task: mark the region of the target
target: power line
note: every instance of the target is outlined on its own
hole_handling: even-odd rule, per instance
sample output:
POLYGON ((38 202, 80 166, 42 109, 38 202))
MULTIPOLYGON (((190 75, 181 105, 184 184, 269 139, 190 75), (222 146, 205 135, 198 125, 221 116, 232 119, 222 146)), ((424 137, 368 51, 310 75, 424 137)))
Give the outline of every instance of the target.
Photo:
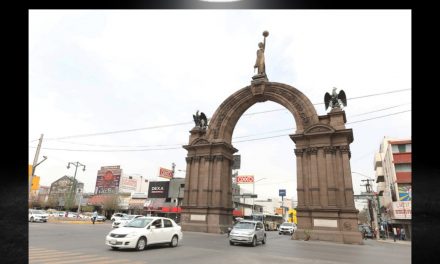
MULTIPOLYGON (((154 126, 139 128, 120 130, 104 132, 96 133, 83 134, 67 136, 55 138, 46 138, 46 140, 56 140, 74 138, 85 137, 105 135, 123 133, 139 131, 144 130, 155 129, 169 127, 185 125, 192 124, 192 122, 181 122, 183 123, 178 123, 154 126)), ((401 92, 410 90, 412 89, 402 89, 380 93, 360 96, 351 98, 348 98, 348 100, 352 100, 364 98, 368 97, 381 95, 401 92)), ((279 108, 281 109, 276 109, 244 114, 243 116, 247 116, 266 113, 278 111, 288 111, 284 108, 279 108)), ((312 105, 319 105, 324 103, 315 103, 312 105)), ((34 140, 30 142, 34 142, 34 140)))
MULTIPOLYGON (((145 149, 123 150, 92 150, 72 149, 50 148, 43 148, 41 149, 54 150, 74 151, 95 152, 127 152, 146 151, 167 150, 177 149, 181 149, 181 147, 169 147, 171 148, 167 148, 145 149)), ((282 135, 278 135, 267 137, 252 139, 236 141, 231 142, 233 143, 238 143, 252 141, 262 140, 280 137, 284 137, 289 135, 288 134, 284 134, 282 135)), ((398 114, 408 112, 412 110, 408 110, 391 114, 376 117, 357 121, 350 123, 357 123, 367 121, 398 114)), ((34 148, 36 147, 32 147, 30 148, 34 148)))
MULTIPOLYGON (((134 145, 136 146, 130 145, 110 145, 94 144, 84 143, 72 142, 61 140, 56 140, 63 143, 81 145, 87 146, 108 147, 131 147, 140 148, 161 147, 169 147, 173 146, 175 147, 183 145, 184 144, 169 144, 163 145, 165 144, 159 145, 134 145)), ((241 138, 251 137, 256 136, 278 132, 294 130, 295 126, 290 128, 282 129, 278 130, 274 130, 266 132, 255 134, 242 136, 234 137, 234 139, 241 138)), ((380 109, 367 112, 356 115, 353 115, 356 116, 364 115, 394 108, 407 104, 407 103, 403 104, 380 109)), ((352 116, 348 117, 350 118, 354 116, 352 116)))

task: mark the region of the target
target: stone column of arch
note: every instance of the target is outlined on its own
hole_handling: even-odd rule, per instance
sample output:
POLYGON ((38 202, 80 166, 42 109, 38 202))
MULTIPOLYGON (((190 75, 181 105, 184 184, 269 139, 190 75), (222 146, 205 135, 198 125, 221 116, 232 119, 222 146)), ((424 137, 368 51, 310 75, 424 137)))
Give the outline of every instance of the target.
POLYGON ((295 239, 304 239, 307 229, 311 235, 311 239, 349 243, 362 243, 361 235, 357 228, 357 211, 354 206, 353 192, 349 160, 350 160, 349 144, 353 141, 353 131, 345 127, 346 120, 345 112, 339 109, 334 109, 326 115, 318 116, 310 100, 298 90, 288 85, 259 79, 252 82, 250 86, 244 87, 226 99, 219 107, 212 117, 206 130, 198 127, 193 128, 190 132, 189 143, 183 147, 188 151, 185 190, 182 209, 182 230, 216 233, 225 233, 232 220, 232 168, 233 154, 237 151, 232 144, 232 137, 235 126, 243 113, 253 105, 269 100, 284 106, 292 115, 296 124, 296 129, 290 136, 295 145, 298 203, 297 211, 298 229, 295 235, 295 239))

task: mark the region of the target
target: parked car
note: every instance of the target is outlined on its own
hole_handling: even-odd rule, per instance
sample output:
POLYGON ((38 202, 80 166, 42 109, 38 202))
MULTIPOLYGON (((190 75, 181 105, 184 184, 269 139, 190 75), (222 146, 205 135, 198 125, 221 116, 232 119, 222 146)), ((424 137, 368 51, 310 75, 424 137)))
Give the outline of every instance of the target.
POLYGON ((122 227, 123 226, 132 220, 136 218, 143 217, 142 215, 128 215, 126 216, 121 218, 121 219, 113 221, 112 226, 114 228, 122 227))
POLYGON ((114 213, 111 217, 111 221, 113 221, 121 219, 123 217, 127 216, 127 214, 125 213, 114 213))
POLYGON ((364 225, 360 224, 358 227, 360 232, 361 232, 364 238, 369 238, 373 239, 374 237, 374 235, 372 231, 371 230, 370 226, 366 225, 364 225))
POLYGON ((230 245, 234 245, 235 243, 239 243, 250 244, 255 247, 261 240, 262 244, 266 244, 266 234, 264 226, 262 222, 258 221, 242 220, 234 225, 230 233, 229 237, 229 241, 230 245))
POLYGON ((104 222, 108 219, 103 215, 98 215, 96 219, 96 221, 100 222, 104 222))
POLYGON ((146 246, 153 244, 167 244, 171 247, 176 247, 183 237, 180 226, 177 225, 172 219, 163 217, 140 217, 134 219, 122 227, 110 231, 105 240, 105 244, 109 246, 113 249, 130 248, 134 248, 139 251, 144 250, 146 246))
POLYGON ((282 224, 281 224, 279 228, 279 235, 288 233, 287 234, 291 235, 296 231, 296 227, 295 223, 286 222, 282 224))
POLYGON ((47 222, 48 218, 48 214, 45 212, 41 210, 31 209, 29 209, 29 214, 28 221, 33 222, 37 221, 40 222, 47 222))

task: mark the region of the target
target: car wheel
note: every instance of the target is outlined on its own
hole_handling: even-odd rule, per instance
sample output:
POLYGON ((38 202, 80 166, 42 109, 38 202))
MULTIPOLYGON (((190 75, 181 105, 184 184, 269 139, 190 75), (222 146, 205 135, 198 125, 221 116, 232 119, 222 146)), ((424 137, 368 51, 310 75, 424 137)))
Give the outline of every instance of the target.
POLYGON ((178 243, 178 236, 176 235, 174 235, 170 243, 170 247, 177 247, 178 243))
POLYGON ((120 248, 112 246, 111 248, 114 250, 118 250, 120 248))
POLYGON ((34 222, 34 218, 32 216, 30 219, 31 222, 34 222))
POLYGON ((252 246, 255 247, 256 247, 257 243, 257 240, 255 236, 254 235, 252 242, 252 246))
POLYGON ((262 242, 262 244, 266 244, 266 235, 264 235, 262 242))
POLYGON ((236 245, 231 241, 229 241, 230 246, 231 245, 236 245))
POLYGON ((145 249, 146 243, 146 239, 142 237, 140 238, 139 239, 136 245, 136 250, 141 251, 145 249))

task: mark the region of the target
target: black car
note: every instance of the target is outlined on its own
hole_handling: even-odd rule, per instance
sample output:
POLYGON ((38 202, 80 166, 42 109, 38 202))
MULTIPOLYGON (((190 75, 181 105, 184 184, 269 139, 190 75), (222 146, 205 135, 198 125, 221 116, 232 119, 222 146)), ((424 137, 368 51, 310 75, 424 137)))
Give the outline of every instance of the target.
POLYGON ((373 239, 374 237, 374 236, 373 232, 372 232, 370 227, 367 225, 359 225, 359 230, 362 234, 364 238, 369 238, 373 239))

